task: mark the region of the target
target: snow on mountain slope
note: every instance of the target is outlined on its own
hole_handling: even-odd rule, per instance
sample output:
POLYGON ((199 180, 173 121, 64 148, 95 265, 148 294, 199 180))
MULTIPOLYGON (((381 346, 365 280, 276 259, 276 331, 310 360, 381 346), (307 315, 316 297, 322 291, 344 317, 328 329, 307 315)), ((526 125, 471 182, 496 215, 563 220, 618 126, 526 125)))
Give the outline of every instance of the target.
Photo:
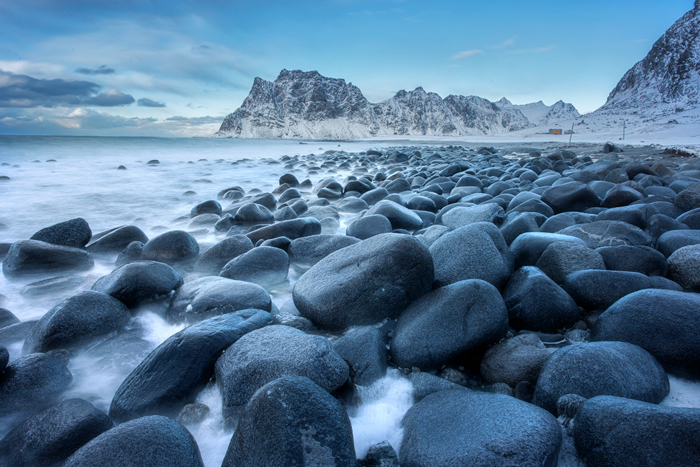
POLYGON ((564 120, 574 119, 580 117, 580 115, 576 108, 571 104, 565 103, 561 100, 550 106, 545 105, 542 101, 521 105, 513 104, 505 97, 495 103, 498 107, 511 112, 518 112, 530 123, 534 126, 546 125, 552 123, 557 123, 564 120))

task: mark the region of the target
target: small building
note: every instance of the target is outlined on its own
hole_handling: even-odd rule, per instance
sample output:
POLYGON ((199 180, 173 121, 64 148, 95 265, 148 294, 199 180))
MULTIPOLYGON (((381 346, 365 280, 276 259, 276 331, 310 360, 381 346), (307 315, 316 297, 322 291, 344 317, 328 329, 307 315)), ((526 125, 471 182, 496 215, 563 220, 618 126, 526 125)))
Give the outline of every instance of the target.
POLYGON ((549 129, 549 134, 560 135, 562 134, 562 129, 549 129))

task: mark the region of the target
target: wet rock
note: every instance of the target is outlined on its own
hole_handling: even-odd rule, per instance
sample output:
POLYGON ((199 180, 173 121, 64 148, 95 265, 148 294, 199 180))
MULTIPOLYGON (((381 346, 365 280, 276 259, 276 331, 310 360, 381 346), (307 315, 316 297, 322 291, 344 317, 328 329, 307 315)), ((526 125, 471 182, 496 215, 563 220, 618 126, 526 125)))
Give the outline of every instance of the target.
POLYGON ((635 202, 643 199, 645 197, 638 191, 625 185, 616 185, 607 192, 600 205, 606 208, 614 208, 623 206, 627 206, 635 202))
POLYGON ((288 250, 290 261, 297 264, 307 266, 311 266, 330 254, 345 247, 359 243, 360 240, 350 236, 340 235, 314 235, 316 236, 303 237, 292 241, 288 250))
POLYGON ((390 221, 393 229, 404 229, 410 231, 416 230, 422 226, 423 222, 419 216, 409 209, 395 202, 387 200, 383 200, 378 202, 367 211, 367 215, 382 215, 390 221))
POLYGON ((477 349, 499 341, 507 334, 508 314, 498 289, 482 280, 464 280, 432 291, 415 300, 399 317, 390 348, 392 360, 397 366, 410 368, 414 366, 424 369, 438 368, 449 360, 473 349, 477 349))
POLYGON ((234 222, 238 224, 246 225, 272 224, 274 221, 274 215, 267 207, 253 203, 249 203, 240 207, 237 211, 234 217, 234 222))
POLYGON ((549 413, 532 405, 504 395, 459 390, 455 391, 443 391, 430 395, 414 405, 406 414, 403 420, 404 435, 399 453, 402 465, 418 465, 428 467, 436 467, 448 465, 483 465, 494 466, 555 467, 562 440, 561 429, 556 419, 549 413))
POLYGON ((9 278, 19 277, 31 274, 47 274, 72 270, 82 271, 91 269, 94 265, 92 257, 84 250, 71 247, 56 245, 36 240, 22 240, 12 244, 3 261, 3 274, 9 278))
POLYGON ((394 449, 388 441, 384 441, 374 445, 372 445, 369 449, 365 458, 359 462, 359 467, 398 467, 400 466, 397 454, 394 449))
POLYGON ((677 250, 683 247, 700 244, 700 231, 694 230, 671 230, 661 235, 657 242, 657 249, 668 258, 677 250))
POLYGON ((115 393, 108 413, 115 421, 121 422, 148 415, 163 415, 175 417, 185 404, 192 402, 213 376, 215 363, 222 352, 248 333, 272 323, 272 317, 266 311, 248 309, 212 318, 192 325, 170 337, 146 357, 125 379, 115 393))
POLYGON ((388 354, 385 341, 379 329, 372 327, 363 327, 349 332, 333 343, 333 349, 352 367, 353 381, 356 385, 367 386, 386 375, 388 354))
POLYGON ((245 408, 229 445, 222 467, 237 467, 259 465, 274 467, 303 466, 321 466, 356 467, 356 461, 351 423, 342 404, 308 378, 297 376, 286 376, 268 383, 255 393, 245 408))
POLYGON ((63 467, 125 466, 174 467, 204 467, 201 455, 195 440, 186 428, 175 421, 161 416, 148 416, 122 424, 98 436, 69 457, 63 467))
POLYGON ((459 228, 442 236, 431 245, 430 250, 435 268, 435 285, 439 287, 463 280, 472 279, 482 279, 500 289, 513 270, 513 263, 512 254, 498 228, 493 223, 481 222, 459 228))
POLYGON ((525 333, 502 341, 490 347, 485 354, 481 362, 480 369, 481 374, 489 384, 505 383, 512 387, 514 387, 523 380, 535 385, 541 368, 551 354, 537 336, 532 333, 525 333))
POLYGON ((574 272, 582 270, 602 270, 606 269, 604 260, 596 251, 579 244, 568 242, 555 242, 548 246, 537 261, 536 267, 549 276, 555 282, 559 284, 563 283, 568 275, 574 272))
POLYGON ((515 213, 507 216, 500 229, 505 241, 509 245, 520 235, 527 232, 536 232, 540 230, 536 218, 536 216, 531 213, 515 213))
POLYGON ((665 398, 669 391, 668 378, 663 368, 652 355, 640 347, 624 342, 596 342, 587 344, 580 344, 561 348, 552 355, 542 368, 536 386, 533 403, 555 414, 558 398, 567 394, 576 394, 586 398, 602 395, 612 395, 654 403, 658 403, 665 398))
POLYGON ((119 267, 119 266, 140 260, 142 255, 143 249, 145 245, 144 243, 137 241, 132 242, 120 253, 115 262, 115 265, 119 267))
POLYGON ((390 233, 392 230, 391 222, 383 215, 366 215, 349 224, 346 231, 346 235, 363 240, 384 233, 390 233))
POLYGON ((214 214, 218 216, 222 215, 222 206, 215 200, 208 200, 197 205, 193 208, 190 213, 190 217, 193 218, 205 214, 214 214))
POLYGON ((623 271, 583 270, 569 274, 566 278, 562 286, 576 302, 580 306, 588 310, 604 310, 623 297, 639 290, 650 288, 656 288, 647 276, 638 273, 623 271))
POLYGON ((36 353, 20 358, 9 363, 4 370, 0 384, 0 417, 6 417, 10 415, 31 415, 55 403, 61 395, 71 384, 72 376, 63 359, 53 354, 36 353))
POLYGON ((210 412, 210 409, 207 405, 199 403, 191 403, 184 406, 178 415, 177 420, 180 423, 184 425, 191 425, 203 422, 210 412))
POLYGON ((114 422, 105 414, 98 410, 87 401, 80 399, 70 399, 57 403, 48 409, 33 416, 14 428, 0 442, 0 464, 17 467, 51 467, 59 465, 77 450, 88 442, 114 426, 114 422))
POLYGON ((452 229, 456 229, 463 226, 479 222, 490 222, 500 226, 505 217, 504 211, 499 205, 491 203, 486 203, 480 205, 459 207, 453 208, 442 216, 442 224, 452 229))
POLYGON ((700 292, 700 245, 692 245, 680 248, 673 253, 668 259, 668 274, 670 279, 676 282, 685 288, 696 292, 700 292))
POLYGON ((0 345, 0 374, 3 372, 9 361, 9 352, 5 347, 0 345))
POLYGON ((265 246, 261 246, 253 249, 229 261, 221 270, 220 276, 230 279, 251 282, 262 285, 273 285, 285 281, 287 278, 290 262, 289 256, 284 250, 277 248, 265 246))
POLYGON ((510 325, 517 329, 523 329, 547 332, 552 332, 573 326, 580 317, 580 313, 575 301, 558 285, 536 267, 526 266, 516 271, 509 279, 503 293, 503 298, 508 310, 510 325))
POLYGON ((41 229, 30 237, 30 240, 36 240, 58 245, 77 248, 83 248, 90 240, 92 236, 92 232, 87 222, 81 218, 76 218, 41 229))
POLYGON ((347 365, 333 348, 326 337, 309 335, 288 326, 273 325, 251 332, 229 347, 216 363, 216 380, 222 395, 224 416, 229 416, 240 411, 259 388, 268 383, 285 376, 304 376, 320 386, 324 390, 330 392, 343 385, 348 378, 349 370, 347 365))
POLYGON ((552 208, 555 214, 571 211, 577 211, 582 212, 589 208, 600 206, 600 200, 593 190, 587 184, 579 182, 573 182, 549 188, 542 193, 541 200, 552 208))
POLYGON ((11 325, 19 323, 20 321, 12 312, 4 308, 0 308, 0 329, 4 328, 11 325))
POLYGON ((700 457, 697 447, 697 441, 700 437, 700 411, 696 409, 668 407, 613 396, 601 396, 587 400, 581 407, 574 420, 574 440, 577 452, 588 466, 640 466, 665 465, 684 466, 699 465, 700 457))
POLYGON ((414 371, 408 375, 408 378, 411 382, 413 386, 413 396, 416 403, 427 396, 436 392, 448 390, 466 390, 465 387, 441 377, 439 377, 429 373, 418 371, 414 371))
POLYGON ((301 315, 309 319, 321 329, 340 330, 352 325, 363 325, 376 323, 388 317, 396 318, 414 299, 431 289, 434 277, 432 258, 428 250, 413 237, 395 234, 382 234, 332 253, 320 261, 299 278, 293 289, 294 302, 301 315))
POLYGON ((559 234, 572 236, 583 240, 588 247, 592 249, 607 246, 630 245, 651 246, 651 238, 641 229, 625 222, 617 221, 596 221, 590 223, 573 226, 560 231, 559 234))
POLYGON ((650 247, 642 246, 621 245, 612 247, 602 247, 595 250, 603 258, 606 269, 613 270, 635 272, 651 276, 666 276, 668 269, 668 265, 666 259, 662 253, 650 247))
POLYGON ((143 260, 152 261, 156 261, 168 264, 174 264, 195 258, 199 253, 199 246, 196 240, 189 233, 178 230, 174 230, 162 234, 148 241, 144 247, 141 256, 143 260))
POLYGON ((137 241, 145 244, 148 242, 148 238, 142 230, 135 226, 122 226, 100 237, 87 246, 87 250, 90 254, 97 255, 115 255, 123 251, 132 242, 137 241))
POLYGON ((6 346, 16 342, 24 340, 31 329, 36 323, 38 321, 32 320, 29 321, 19 322, 0 328, 0 345, 4 345, 6 346))
POLYGON ((85 282, 85 278, 78 275, 65 275, 43 280, 31 283, 24 287, 20 292, 21 295, 27 297, 40 297, 50 295, 58 294, 77 288, 85 282))
POLYGON ((183 279, 174 269, 166 264, 154 261, 141 261, 130 263, 120 267, 109 274, 98 279, 91 289, 109 295, 119 300, 130 308, 134 308, 144 302, 164 298, 183 284, 183 279))
POLYGON ((173 296, 165 315, 167 320, 172 323, 193 323, 213 317, 247 309, 257 309, 270 312, 272 308, 271 298, 266 290, 257 284, 218 277, 205 277, 188 282, 178 289, 173 296))
POLYGON ((389 195, 389 192, 384 188, 380 187, 369 191, 361 195, 360 199, 366 202, 370 206, 375 204, 389 195))
POLYGON ((283 236, 293 240, 297 238, 313 235, 317 235, 321 233, 321 224, 318 219, 311 217, 301 218, 279 222, 272 225, 263 227, 246 233, 246 235, 255 245, 260 239, 267 240, 283 236))
POLYGON ((591 341, 620 341, 627 342, 640 346, 650 353, 671 373, 696 379, 700 376, 700 368, 697 364, 700 359, 700 298, 697 294, 666 290, 642 290, 623 297, 609 308, 600 316, 591 330, 591 341))
POLYGON ((510 245, 513 256, 515 269, 525 266, 534 266, 548 246, 556 242, 566 242, 584 245, 583 241, 575 237, 553 233, 537 232, 530 232, 519 235, 510 245))
POLYGON ((25 340, 23 347, 23 355, 59 349, 72 349, 85 344, 98 337, 123 328, 131 318, 131 314, 128 308, 120 301, 108 295, 93 291, 83 291, 60 302, 45 314, 30 331, 25 340))
POLYGON ((223 240, 217 243, 200 255, 194 266, 195 271, 210 275, 218 275, 223 267, 231 260, 253 249, 253 244, 249 238, 243 235, 234 235, 223 240))
POLYGON ((358 213, 365 210, 369 208, 369 205, 364 201, 358 198, 353 197, 342 200, 337 203, 337 209, 341 212, 354 213, 358 213))

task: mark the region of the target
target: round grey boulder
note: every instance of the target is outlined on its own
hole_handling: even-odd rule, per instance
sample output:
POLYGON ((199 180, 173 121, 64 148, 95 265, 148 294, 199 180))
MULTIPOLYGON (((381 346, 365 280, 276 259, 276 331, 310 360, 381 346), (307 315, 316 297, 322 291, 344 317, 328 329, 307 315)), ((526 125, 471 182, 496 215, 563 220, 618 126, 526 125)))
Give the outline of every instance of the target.
POLYGON ((112 296, 131 308, 135 307, 146 301, 162 299, 183 284, 183 279, 173 268, 163 263, 152 261, 140 261, 134 263, 130 263, 120 267, 109 274, 98 279, 92 287, 92 290, 112 296))
POLYGON ((383 200, 378 202, 367 211, 367 215, 382 215, 388 219, 389 219, 393 229, 402 229, 410 231, 418 229, 422 226, 423 222, 419 216, 409 209, 395 202, 387 200, 383 200))
POLYGON ((622 221, 606 220, 602 220, 584 224, 579 224, 559 231, 559 234, 576 237, 584 241, 589 248, 594 249, 606 246, 631 245, 652 246, 651 238, 640 228, 622 221))
POLYGON ((74 349, 78 346, 86 344, 98 337, 123 328, 129 321, 132 315, 128 308, 120 301, 106 294, 93 291, 83 291, 60 302, 45 314, 30 331, 25 340, 23 347, 23 355, 59 349, 74 349))
POLYGON ((356 385, 368 386, 385 375, 387 368, 388 353, 385 340, 380 330, 374 327, 368 326, 351 330, 333 343, 333 347, 340 357, 348 363, 352 369, 353 381, 356 385))
POLYGON ((535 389, 533 403, 555 414, 557 401, 561 396, 568 394, 576 394, 586 398, 602 395, 610 395, 639 400, 652 403, 660 403, 669 393, 669 381, 664 369, 652 355, 640 347, 624 342, 595 342, 587 344, 579 344, 561 348, 552 355, 542 368, 535 389))
POLYGON ((179 230, 174 230, 162 234, 148 241, 145 245, 142 252, 142 259, 146 260, 162 262, 168 264, 172 264, 189 260, 195 258, 199 253, 199 246, 196 240, 189 233, 179 230))
POLYGON ((509 396, 465 390, 450 390, 435 393, 426 397, 409 409, 402 422, 404 434, 399 453, 402 466, 415 467, 470 466, 501 467, 511 466, 528 467, 556 467, 562 439, 561 429, 555 417, 539 408, 509 396))
POLYGON ((259 246, 231 260, 221 269, 220 276, 225 278, 256 283, 264 286, 278 284, 286 280, 288 274, 290 262, 289 255, 283 250, 278 248, 267 246, 259 246))
POLYGON ((328 392, 335 390, 346 382, 349 372, 348 366, 333 348, 328 340, 321 336, 308 335, 297 329, 281 325, 273 325, 248 333, 228 348, 216 363, 216 380, 222 394, 224 415, 228 416, 239 412, 258 389, 268 383, 284 376, 305 376, 328 392))
POLYGON ((395 318, 414 300, 431 289, 434 277, 433 262, 429 251, 417 240, 409 235, 391 234, 378 235, 330 254, 311 268, 299 278, 293 289, 294 303, 301 315, 311 320, 320 328, 330 330, 340 330, 352 325, 374 324, 388 317, 395 318))
POLYGON ((81 218, 77 218, 62 222, 42 229, 38 231, 29 238, 32 240, 36 240, 58 245, 79 248, 85 247, 92 237, 92 233, 87 221, 81 218))
POLYGON ((363 240, 384 233, 390 233, 392 230, 391 222, 383 215, 366 215, 348 224, 346 231, 346 235, 363 240))
POLYGON ((5 256, 2 266, 3 274, 9 278, 19 277, 34 274, 47 274, 72 270, 80 271, 89 270, 94 266, 94 262, 89 253, 82 249, 52 244, 37 240, 22 240, 12 244, 5 256))
POLYGON ((656 288, 657 284, 651 281, 649 277, 638 273, 623 271, 591 270, 583 270, 574 272, 568 275, 562 285, 564 289, 576 302, 580 306, 588 310, 604 310, 626 295, 643 289, 656 288))
POLYGON ((690 245, 677 249, 668 259, 668 277, 679 284, 686 289, 695 292, 700 292, 700 245, 690 245))
POLYGON ((90 254, 97 255, 104 255, 117 254, 121 252, 132 242, 137 241, 145 244, 148 242, 148 238, 142 230, 135 226, 124 226, 115 229, 103 235, 97 239, 93 238, 94 242, 87 246, 87 250, 90 254))
POLYGON ((242 413, 221 467, 242 467, 255 466, 278 467, 333 466, 342 467, 356 467, 356 460, 352 429, 347 413, 341 403, 308 378, 297 376, 285 376, 265 384, 254 394, 242 413))
POLYGON ((124 423, 98 436, 70 456, 63 467, 126 466, 161 467, 204 467, 200 452, 195 440, 185 427, 173 420, 160 416, 148 416, 124 423))
POLYGON ((542 366, 549 359, 550 353, 535 333, 525 333, 502 341, 490 347, 484 355, 481 362, 480 369, 481 374, 489 384, 504 383, 514 387, 523 380, 535 385, 542 366))
POLYGON ((599 253, 583 245, 569 242, 555 242, 547 247, 538 260, 536 266, 558 284, 562 284, 565 280, 567 275, 573 272, 583 270, 602 270, 606 269, 604 260, 599 253))
POLYGON ((506 335, 508 328, 508 313, 498 290, 493 286, 482 280, 465 280, 431 291, 415 301, 400 315, 395 329, 390 351, 393 362, 400 367, 418 367, 422 369, 434 369, 465 352, 497 342, 506 335))
POLYGON ((223 240, 217 243, 200 255, 194 266, 195 271, 211 275, 218 275, 223 267, 231 260, 253 249, 253 244, 249 238, 243 235, 234 235, 223 240))
POLYGON ((345 247, 359 243, 359 239, 350 236, 342 235, 314 235, 293 240, 289 246, 288 251, 289 257, 291 262, 302 266, 312 266, 325 257, 332 253, 345 247))

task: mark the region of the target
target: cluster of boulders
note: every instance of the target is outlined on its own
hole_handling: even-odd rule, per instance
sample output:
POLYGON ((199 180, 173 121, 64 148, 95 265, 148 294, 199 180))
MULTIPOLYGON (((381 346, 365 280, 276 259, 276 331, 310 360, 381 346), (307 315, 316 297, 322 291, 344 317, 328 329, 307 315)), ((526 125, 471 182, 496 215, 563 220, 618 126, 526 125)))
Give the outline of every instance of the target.
POLYGON ((28 298, 86 287, 79 272, 91 269, 97 260, 118 266, 86 289, 60 301, 36 322, 20 322, 9 310, 0 310, 0 417, 14 427, 0 442, 0 465, 107 465, 202 466, 196 442, 179 421, 188 426, 201 422, 209 408, 195 402, 199 393, 214 381, 223 398, 223 415, 234 432, 223 466, 400 465, 556 466, 563 435, 557 416, 573 420, 572 434, 579 457, 589 466, 700 465, 700 410, 658 406, 670 391, 667 373, 695 380, 700 378, 700 244, 700 164, 667 156, 648 159, 625 156, 612 144, 603 153, 583 155, 564 149, 545 154, 533 149, 406 148, 350 154, 341 152, 280 159, 286 171, 271 194, 232 186, 192 208, 187 227, 150 238, 136 226, 122 226, 94 236, 84 219, 74 219, 42 229, 30 238, 7 245, 2 271, 8 279, 30 281, 21 292, 28 298), (111 348, 126 355, 133 336, 124 330, 143 304, 161 302, 166 321, 187 326, 158 346, 122 382, 106 415, 82 399, 61 399, 73 379, 67 367, 70 356, 107 337, 111 348), (398 367, 414 386, 415 405, 404 415, 402 445, 378 444, 357 462, 351 424, 343 404, 358 404, 357 385, 368 386, 384 376, 388 367, 398 367), (223 237, 214 245, 200 245, 191 233, 204 227, 223 237), (22 357, 9 361, 8 344, 23 340, 22 357), (294 174, 329 175, 315 184, 294 174), (279 307, 271 299, 288 294, 293 298, 279 307))

